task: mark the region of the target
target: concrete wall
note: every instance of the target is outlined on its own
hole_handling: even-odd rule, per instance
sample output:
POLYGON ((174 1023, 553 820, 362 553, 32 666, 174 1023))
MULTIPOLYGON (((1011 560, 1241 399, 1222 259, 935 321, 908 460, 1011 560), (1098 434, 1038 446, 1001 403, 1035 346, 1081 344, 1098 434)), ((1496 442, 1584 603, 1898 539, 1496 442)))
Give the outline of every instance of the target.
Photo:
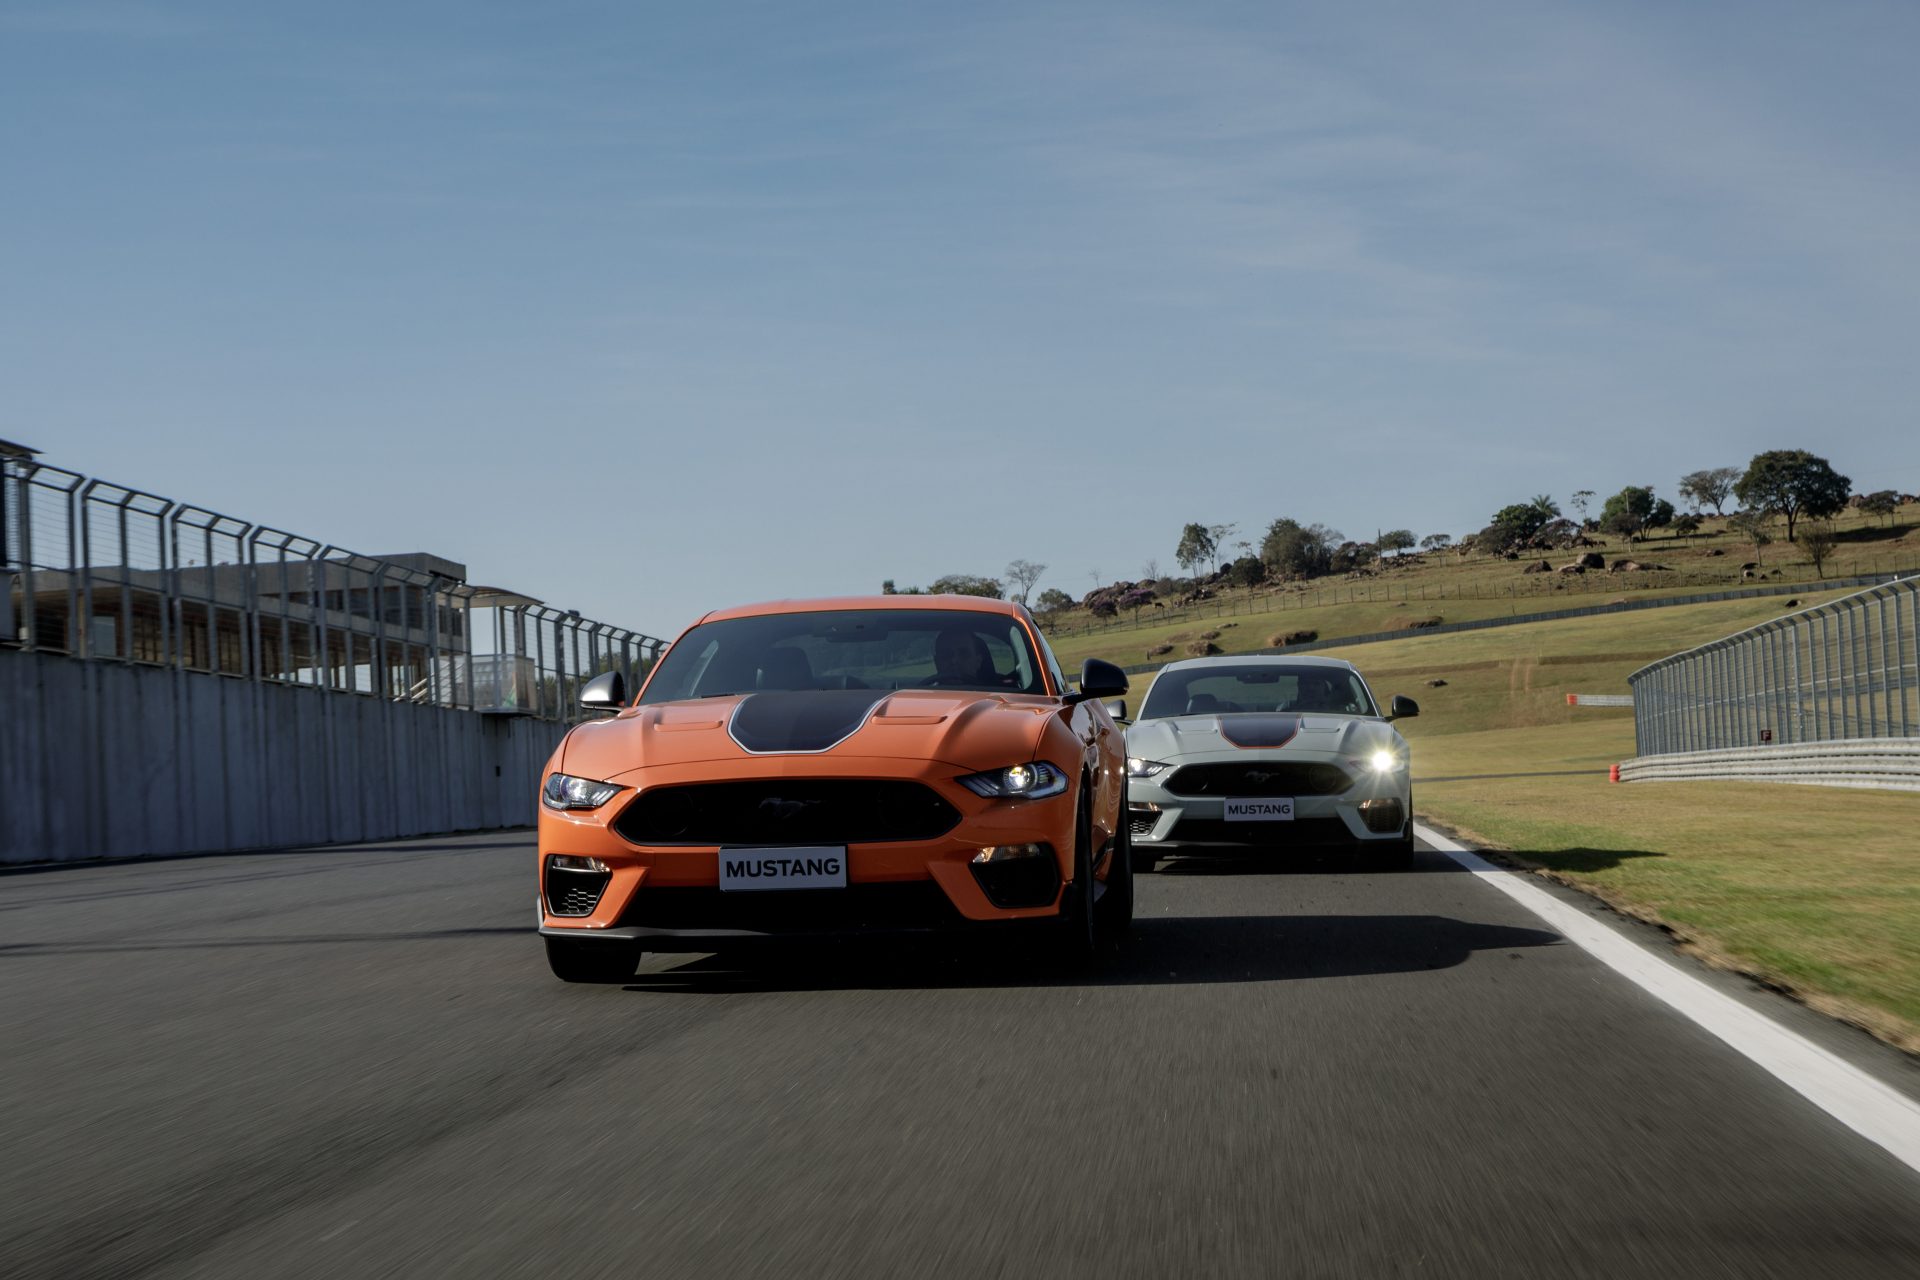
POLYGON ((203 674, 0 649, 0 863, 60 861, 398 838, 462 830, 531 825, 540 771, 564 727, 519 717, 492 716, 203 674))

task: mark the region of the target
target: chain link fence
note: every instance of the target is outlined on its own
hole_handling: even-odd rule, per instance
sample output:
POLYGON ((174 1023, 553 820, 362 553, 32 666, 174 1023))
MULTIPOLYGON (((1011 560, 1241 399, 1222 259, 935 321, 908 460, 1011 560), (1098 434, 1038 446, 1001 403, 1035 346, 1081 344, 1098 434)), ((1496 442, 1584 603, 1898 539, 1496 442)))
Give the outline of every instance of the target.
POLYGON ((96 661, 148 665, 406 702, 563 722, 578 719, 578 688, 595 674, 618 669, 632 687, 664 650, 666 641, 548 606, 532 596, 469 584, 464 565, 425 553, 377 557, 49 465, 29 450, 0 440, 0 644, 96 661))
POLYGON ((1908 577, 1780 618, 1650 665, 1631 675, 1638 755, 1645 757, 1757 747, 1920 737, 1920 578, 1908 577))

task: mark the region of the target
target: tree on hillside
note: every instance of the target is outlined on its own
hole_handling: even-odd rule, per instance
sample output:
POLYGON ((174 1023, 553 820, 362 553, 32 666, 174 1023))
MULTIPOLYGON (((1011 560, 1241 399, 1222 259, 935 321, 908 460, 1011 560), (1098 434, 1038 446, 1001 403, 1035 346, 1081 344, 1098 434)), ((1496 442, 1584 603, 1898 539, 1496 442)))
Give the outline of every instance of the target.
POLYGON ((1272 522, 1263 538, 1259 554, 1269 573, 1304 578, 1322 576, 1332 571, 1332 552, 1342 535, 1321 525, 1304 526, 1292 519, 1283 517, 1272 522))
POLYGON ((1197 523, 1189 523, 1184 526, 1175 554, 1176 562, 1190 573, 1195 572, 1199 567, 1211 564, 1218 550, 1218 539, 1210 527, 1197 523))
POLYGON ((1800 548, 1810 559, 1818 577, 1824 577, 1824 565, 1833 552, 1837 539, 1833 524, 1822 520, 1814 520, 1806 523, 1799 539, 1800 548))
POLYGON ((1388 530, 1378 535, 1377 546, 1382 553, 1390 552, 1397 555, 1413 548, 1417 545, 1416 535, 1409 529, 1388 530))
POLYGON ((1677 490, 1695 512, 1707 505, 1712 505, 1716 515, 1724 515, 1724 503, 1732 494, 1742 472, 1736 467, 1721 467, 1695 471, 1683 476, 1677 490))
POLYGON ((1012 598, 1022 605, 1027 604, 1029 595, 1047 568, 1046 564, 1038 564, 1022 559, 1017 559, 1009 564, 1004 571, 1006 579, 1018 590, 1012 598))
POLYGON ((1038 611, 1043 614, 1052 614, 1073 607, 1075 601, 1070 595, 1056 588, 1050 588, 1040 593, 1035 603, 1038 611))
POLYGON ((1608 499, 1603 507, 1599 523, 1602 529, 1623 536, 1630 542, 1645 535, 1645 531, 1663 514, 1666 521, 1671 521, 1673 514, 1672 505, 1657 499, 1651 486, 1628 486, 1608 499), (1664 505, 1664 514, 1660 509, 1664 505))
POLYGON ((1208 526, 1208 531, 1213 541, 1216 556, 1226 556, 1229 541, 1237 531, 1237 523, 1226 523, 1208 526))
POLYGON ((1444 533, 1435 533, 1428 535, 1421 539, 1420 546, 1425 551, 1432 552, 1446 549, 1452 542, 1452 535, 1444 533))
POLYGON ((1803 517, 1824 518, 1838 514, 1844 507, 1851 490, 1851 480, 1835 472, 1827 461, 1804 450, 1773 450, 1756 455, 1735 486, 1735 493, 1745 506, 1785 517, 1789 542, 1795 540, 1796 521, 1803 517))
POLYGON ((935 580, 928 589, 931 594, 956 594, 998 599, 1004 598, 1004 586, 1000 580, 970 575, 947 575, 935 580))
POLYGON ((1702 522, 1698 515, 1690 513, 1677 516, 1671 523, 1671 527, 1676 535, 1689 537, 1698 532, 1702 522))
POLYGON ((1560 518, 1559 508, 1549 496, 1540 495, 1526 503, 1512 504, 1496 512, 1487 527, 1476 538, 1479 547, 1495 555, 1514 547, 1525 545, 1548 523, 1560 518))
POLYGON ((1569 504, 1576 511, 1583 527, 1586 525, 1589 506, 1596 495, 1593 490, 1575 490, 1570 496, 1569 504))
POLYGON ((1331 570, 1336 573, 1350 573, 1365 568, 1377 558, 1378 550, 1375 544, 1361 542, 1345 541, 1334 548, 1331 557, 1331 570))
POLYGON ((1900 494, 1894 490, 1881 490, 1863 496, 1859 503, 1860 510, 1866 515, 1885 518, 1889 525, 1900 504, 1900 494))
POLYGON ((1753 546, 1756 563, 1764 565, 1763 548, 1771 544, 1772 539, 1767 529, 1768 515, 1763 511, 1741 510, 1728 517, 1727 525, 1730 530, 1753 546))

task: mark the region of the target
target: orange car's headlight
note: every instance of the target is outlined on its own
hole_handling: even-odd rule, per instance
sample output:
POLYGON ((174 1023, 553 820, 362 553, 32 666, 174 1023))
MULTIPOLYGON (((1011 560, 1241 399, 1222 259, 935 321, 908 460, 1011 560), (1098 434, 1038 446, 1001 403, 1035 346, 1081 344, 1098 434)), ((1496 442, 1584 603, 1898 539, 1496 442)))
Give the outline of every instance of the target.
POLYGON ((556 773, 548 777, 542 791, 543 803, 556 810, 590 810, 598 808, 624 788, 615 784, 556 773))
POLYGON ((1038 799, 1060 794, 1066 790, 1067 775, 1054 765, 1041 761, 1015 765, 961 777, 956 781, 978 795, 989 798, 1038 799))

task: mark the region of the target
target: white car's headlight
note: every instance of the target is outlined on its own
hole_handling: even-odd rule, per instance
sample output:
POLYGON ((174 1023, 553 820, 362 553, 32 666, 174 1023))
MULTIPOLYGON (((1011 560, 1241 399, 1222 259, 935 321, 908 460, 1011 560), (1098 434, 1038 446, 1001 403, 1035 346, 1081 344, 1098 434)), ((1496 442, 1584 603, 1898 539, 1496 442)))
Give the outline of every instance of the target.
POLYGON ((1138 778, 1151 778, 1171 767, 1165 763, 1138 757, 1128 757, 1126 764, 1127 776, 1138 778))
POLYGON ((615 784, 556 773, 547 778, 542 794, 543 803, 556 810, 593 810, 604 804, 623 788, 615 784))
POLYGON ((989 798, 1044 798, 1062 793, 1067 787, 1067 777, 1060 769, 1046 762, 1032 762, 960 777, 957 781, 977 794, 989 798))
POLYGON ((1389 773, 1405 766, 1404 759, 1389 750, 1382 749, 1372 753, 1367 763, 1376 773, 1389 773))

